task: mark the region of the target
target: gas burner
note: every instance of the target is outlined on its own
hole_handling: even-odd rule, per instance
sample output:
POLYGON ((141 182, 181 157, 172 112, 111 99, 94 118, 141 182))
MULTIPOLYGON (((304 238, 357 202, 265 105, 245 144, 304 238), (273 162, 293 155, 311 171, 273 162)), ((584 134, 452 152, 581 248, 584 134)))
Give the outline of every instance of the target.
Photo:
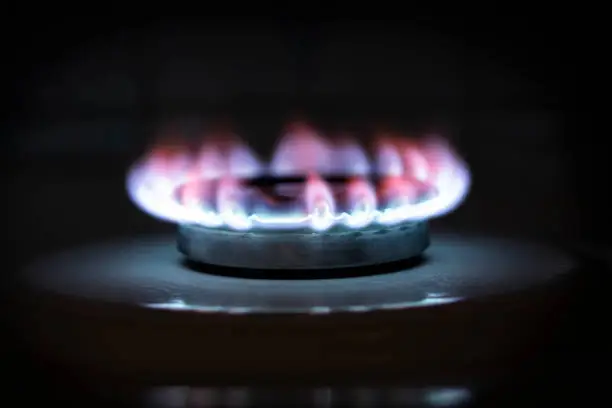
POLYGON ((376 138, 373 151, 375 159, 370 161, 366 149, 348 138, 333 142, 325 139, 307 125, 294 123, 280 142, 270 162, 265 164, 243 143, 234 136, 212 139, 204 143, 198 151, 189 151, 185 145, 175 144, 171 148, 158 146, 135 165, 128 174, 127 187, 132 200, 144 211, 158 218, 179 224, 179 250, 193 261, 232 267, 262 269, 325 269, 361 266, 396 261, 420 255, 430 245, 426 221, 454 210, 464 199, 469 189, 470 177, 467 167, 445 141, 430 137, 419 140, 385 136, 376 138))
POLYGON ((429 246, 428 225, 424 222, 407 222, 390 226, 370 226, 357 230, 341 227, 315 233, 308 231, 284 231, 280 232, 263 230, 259 231, 238 232, 226 229, 209 228, 191 224, 184 224, 179 227, 179 250, 191 260, 218 265, 242 268, 265 269, 326 269, 356 267, 397 261, 418 256, 429 246))
POLYGON ((427 248, 427 220, 453 210, 461 203, 469 187, 469 173, 461 160, 442 141, 393 139, 378 140, 372 162, 358 144, 333 144, 304 129, 283 139, 269 165, 262 165, 243 144, 208 142, 197 155, 184 150, 157 149, 133 167, 126 181, 131 197, 140 208, 157 217, 179 224, 179 246, 188 257, 200 262, 197 273, 177 261, 176 236, 138 236, 102 243, 92 243, 41 258, 23 270, 17 308, 28 345, 48 361, 100 382, 101 378, 144 384, 278 384, 278 378, 303 384, 374 383, 383 379, 404 384, 494 384, 509 378, 505 369, 546 351, 548 335, 558 332, 554 318, 567 315, 568 296, 577 285, 569 277, 583 263, 561 250, 523 240, 461 234, 437 234, 426 255, 436 262, 401 262, 362 268, 372 272, 344 279, 330 278, 332 272, 360 269, 339 267, 413 257, 427 248), (222 268, 209 263, 237 266, 229 276, 215 272, 222 268), (272 272, 285 278, 270 278, 272 272))

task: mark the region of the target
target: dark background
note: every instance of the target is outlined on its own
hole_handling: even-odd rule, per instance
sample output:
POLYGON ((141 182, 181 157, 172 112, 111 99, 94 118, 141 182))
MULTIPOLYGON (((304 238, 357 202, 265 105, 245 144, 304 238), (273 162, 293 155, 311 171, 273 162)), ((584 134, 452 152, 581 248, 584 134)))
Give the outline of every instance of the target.
MULTIPOLYGON (((10 117, 14 137, 7 138, 9 156, 19 177, 50 177, 61 174, 63 180, 45 184, 34 199, 20 204, 40 230, 39 218, 51 213, 63 222, 83 224, 73 211, 85 211, 89 229, 115 224, 116 216, 108 217, 114 206, 129 205, 121 193, 98 194, 96 203, 75 204, 75 196, 88 197, 98 188, 96 183, 124 173, 126 168, 169 121, 226 116, 237 126, 240 134, 260 152, 268 152, 287 120, 298 111, 317 121, 360 128, 382 122, 409 129, 439 129, 455 142, 474 170, 474 188, 467 206, 443 222, 461 224, 463 228, 490 229, 507 234, 566 238, 581 235, 583 239, 594 237, 603 218, 591 220, 588 211, 576 211, 595 204, 581 188, 588 167, 596 163, 584 151, 591 134, 570 134, 573 120, 569 96, 575 87, 573 69, 575 59, 563 29, 536 17, 479 19, 460 16, 438 16, 411 20, 367 20, 333 19, 318 22, 287 19, 171 19, 137 24, 111 20, 72 19, 64 24, 42 25, 14 51, 17 74, 10 84, 18 98, 10 117), (88 178, 90 190, 72 194, 69 179, 88 178), (91 218, 92 204, 106 207, 91 218), (62 210, 66 196, 70 196, 71 209, 62 210), (44 196, 45 207, 37 203, 44 196)), ((19 185, 32 195, 31 183, 23 181, 19 185)), ((57 240, 67 236, 65 226, 57 240)))
MULTIPOLYGON (((577 98, 577 64, 587 54, 576 45, 589 31, 569 32, 564 19, 533 12, 528 15, 482 9, 475 13, 444 14, 400 19, 321 18, 309 20, 292 17, 233 18, 226 17, 142 19, 75 16, 32 22, 17 15, 6 33, 4 87, 8 103, 3 124, 2 157, 12 210, 7 215, 15 265, 19 265, 46 251, 119 235, 170 229, 136 210, 126 197, 122 182, 128 164, 139 155, 163 123, 175 119, 230 117, 246 139, 260 152, 267 152, 288 118, 298 111, 320 122, 362 126, 384 122, 410 129, 439 128, 454 141, 472 168, 475 180, 468 202, 455 213, 439 222, 444 227, 524 237, 605 244, 609 214, 596 189, 604 183, 608 165, 601 136, 589 129, 584 118, 594 100, 577 98)), ((16 366, 39 370, 35 363, 15 362, 16 366)), ((585 21, 574 13, 574 26, 585 21)))

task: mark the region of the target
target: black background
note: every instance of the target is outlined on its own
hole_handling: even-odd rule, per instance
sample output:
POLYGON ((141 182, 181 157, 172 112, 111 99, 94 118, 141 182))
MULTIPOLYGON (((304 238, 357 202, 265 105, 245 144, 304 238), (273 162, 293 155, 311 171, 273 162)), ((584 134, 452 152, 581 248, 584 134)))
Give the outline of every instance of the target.
MULTIPOLYGON (((161 119, 187 113, 230 114, 245 132, 245 138, 258 149, 266 152, 286 118, 295 111, 305 112, 315 118, 342 117, 346 123, 365 116, 375 121, 444 124, 474 170, 474 189, 465 207, 441 222, 446 226, 516 236, 531 236, 605 245, 610 214, 600 192, 609 171, 604 136, 590 128, 590 115, 598 99, 578 96, 594 82, 593 73, 578 72, 579 63, 593 61, 585 42, 591 34, 588 17, 571 12, 571 26, 585 29, 568 29, 569 10, 519 12, 502 8, 420 15, 407 10, 394 19, 368 12, 359 17, 299 18, 295 16, 237 17, 230 16, 137 18, 111 12, 112 17, 63 15, 57 9, 51 18, 33 18, 22 13, 6 18, 3 85, 7 103, 4 113, 2 154, 9 203, 6 244, 12 250, 7 275, 39 253, 78 243, 119 235, 168 229, 136 211, 126 199, 121 181, 128 164, 142 151, 161 119), (97 137, 93 130, 106 123, 108 131, 97 137), (85 124, 75 131, 72 122, 85 124)), ((20 355, 15 345, 5 348, 13 363, 5 367, 26 374, 13 374, 19 393, 50 383, 39 364, 20 355)), ((516 393, 526 399, 591 397, 587 389, 547 386, 516 393)), ((581 331, 588 325, 583 321, 572 330, 572 338, 595 336, 581 331)), ((589 370, 586 360, 600 356, 566 357, 589 370)), ((588 318, 598 318, 588 303, 588 318)))

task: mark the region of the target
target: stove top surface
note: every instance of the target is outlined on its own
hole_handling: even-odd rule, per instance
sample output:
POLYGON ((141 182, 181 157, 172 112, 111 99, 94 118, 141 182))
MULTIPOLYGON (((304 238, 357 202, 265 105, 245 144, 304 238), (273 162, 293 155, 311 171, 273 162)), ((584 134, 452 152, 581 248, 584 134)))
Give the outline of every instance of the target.
MULTIPOLYGON (((178 310, 240 313, 259 312, 288 312, 327 313, 333 311, 355 312, 382 309, 399 309, 455 302, 464 299, 506 293, 525 289, 557 279, 574 268, 577 262, 561 251, 544 245, 483 236, 467 236, 456 234, 433 235, 431 244, 422 263, 408 267, 404 264, 372 266, 372 275, 344 278, 321 279, 248 279, 250 271, 241 269, 239 276, 227 276, 227 270, 211 266, 194 270, 184 263, 176 248, 176 237, 171 235, 145 236, 85 246, 60 253, 38 261, 27 268, 23 276, 30 287, 50 293, 94 300, 127 303, 138 306, 178 310)), ((287 271, 288 278, 296 271, 287 271)), ((257 277, 259 272, 253 270, 253 277, 257 277)))

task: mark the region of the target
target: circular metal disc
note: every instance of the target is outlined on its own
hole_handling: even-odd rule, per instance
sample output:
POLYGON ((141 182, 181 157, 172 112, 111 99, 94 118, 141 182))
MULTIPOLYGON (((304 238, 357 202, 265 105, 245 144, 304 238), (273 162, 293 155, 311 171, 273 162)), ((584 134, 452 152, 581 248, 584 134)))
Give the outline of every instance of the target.
MULTIPOLYGON (((197 272, 185 267, 175 247, 175 236, 143 237, 75 249, 37 262, 26 271, 27 285, 23 302, 25 339, 35 341, 35 349, 63 367, 73 367, 77 373, 110 374, 112 378, 158 384, 245 383, 278 384, 279 379, 301 383, 374 382, 383 379, 421 384, 444 384, 506 376, 508 370, 527 349, 534 349, 551 330, 553 318, 564 313, 558 306, 565 297, 566 277, 577 265, 564 253, 539 245, 500 239, 448 235, 433 237, 427 263, 382 274, 339 279, 269 280, 219 276, 214 266, 197 272)), ((245 270, 244 277, 255 270, 245 270)), ((380 272, 378 265, 371 272, 380 272)))
MULTIPOLYGON (((25 276, 30 286, 48 292, 93 300, 113 301, 148 307, 157 307, 187 311, 203 311, 237 313, 257 312, 262 313, 326 313, 332 311, 363 311, 381 309, 394 309, 452 302, 457 300, 521 290, 550 281, 574 268, 574 260, 560 251, 545 246, 492 238, 451 235, 434 236, 427 261, 417 266, 384 274, 347 278, 311 280, 266 280, 245 278, 249 272, 245 271, 241 277, 220 276, 211 265, 209 274, 204 270, 195 271, 186 267, 176 249, 174 236, 142 237, 81 248, 59 254, 36 263, 26 270, 25 276)), ((372 274, 376 272, 380 266, 373 266, 372 274)))

